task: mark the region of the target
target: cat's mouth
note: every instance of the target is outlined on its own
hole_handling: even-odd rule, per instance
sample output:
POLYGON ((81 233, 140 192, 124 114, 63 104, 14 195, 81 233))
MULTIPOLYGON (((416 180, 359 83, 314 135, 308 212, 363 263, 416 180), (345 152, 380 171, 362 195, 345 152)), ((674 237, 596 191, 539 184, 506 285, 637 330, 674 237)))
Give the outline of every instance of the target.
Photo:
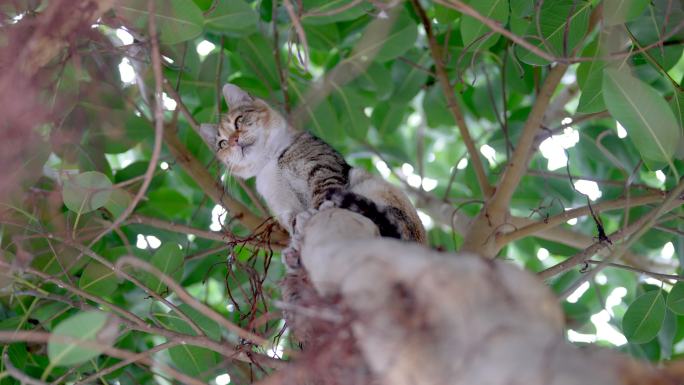
POLYGON ((240 150, 243 157, 244 157, 249 150, 254 146, 255 142, 245 143, 239 143, 238 141, 238 146, 240 150))

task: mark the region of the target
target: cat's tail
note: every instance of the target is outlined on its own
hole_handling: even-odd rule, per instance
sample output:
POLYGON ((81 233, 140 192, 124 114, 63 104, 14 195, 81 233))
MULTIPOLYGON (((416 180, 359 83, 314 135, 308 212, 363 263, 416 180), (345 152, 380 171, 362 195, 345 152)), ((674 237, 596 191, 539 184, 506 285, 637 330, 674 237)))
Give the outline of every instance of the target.
POLYGON ((379 207, 376 203, 365 197, 350 191, 335 189, 329 189, 326 194, 326 199, 334 204, 335 207, 352 211, 368 218, 378 227, 381 236, 394 238, 403 239, 398 224, 395 222, 397 211, 404 216, 402 211, 393 207, 379 207))

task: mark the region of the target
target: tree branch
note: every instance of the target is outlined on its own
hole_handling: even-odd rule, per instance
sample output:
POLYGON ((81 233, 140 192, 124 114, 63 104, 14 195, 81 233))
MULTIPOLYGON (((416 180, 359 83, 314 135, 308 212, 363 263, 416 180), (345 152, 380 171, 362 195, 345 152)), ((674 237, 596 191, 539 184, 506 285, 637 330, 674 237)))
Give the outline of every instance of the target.
POLYGON ((172 290, 182 301, 209 318, 213 320, 238 336, 251 342, 260 345, 264 345, 268 342, 261 337, 247 331, 229 321, 212 309, 202 303, 189 294, 186 290, 172 279, 164 274, 155 267, 144 261, 131 257, 123 257, 118 259, 116 264, 118 273, 122 271, 121 267, 127 265, 144 270, 152 274, 172 290))
POLYGON ((660 216, 673 209, 681 205, 682 194, 684 193, 684 178, 682 178, 677 186, 672 190, 668 194, 664 201, 656 208, 636 221, 631 225, 623 227, 623 232, 629 237, 625 242, 618 245, 615 251, 603 260, 598 266, 582 276, 566 289, 559 297, 564 299, 580 286, 584 282, 592 278, 610 262, 613 260, 621 258, 624 253, 640 238, 648 231, 652 228, 660 216))
POLYGON ((488 210, 491 215, 497 215, 494 213, 502 213, 507 211, 513 194, 526 170, 530 153, 534 142, 535 136, 539 129, 548 105, 552 96, 562 77, 567 69, 567 65, 562 64, 558 64, 549 71, 549 72, 526 121, 515 151, 512 156, 497 187, 496 191, 488 205, 488 210))
MULTIPOLYGON (((631 236, 630 240, 625 244, 621 244, 619 249, 607 256, 604 262, 610 262, 610 260, 620 258, 623 254, 627 253, 629 244, 642 235, 660 215, 681 205, 677 199, 681 194, 681 189, 684 188, 684 180, 674 191, 673 189, 663 203, 655 209, 640 218, 634 222, 612 233, 608 238, 611 242, 616 242, 620 240, 631 236)), ((608 243, 603 241, 599 241, 580 252, 565 260, 537 274, 540 278, 545 279, 561 273, 568 270, 573 267, 582 263, 600 250, 608 247, 608 243)))
MULTIPOLYGON (((591 214, 591 209, 587 206, 583 206, 565 211, 561 213, 537 222, 527 225, 512 232, 501 234, 497 236, 497 242, 501 248, 511 242, 536 233, 545 229, 554 227, 563 224, 569 220, 591 214)), ((664 198, 663 194, 653 194, 639 197, 629 198, 623 198, 601 202, 591 206, 596 214, 603 211, 641 206, 659 202, 664 198)))
POLYGON ((162 87, 163 81, 158 36, 156 27, 155 2, 153 1, 148 3, 148 16, 149 30, 151 45, 151 58, 155 82, 155 86, 154 125, 155 129, 153 150, 146 170, 142 184, 131 201, 120 215, 103 231, 92 240, 89 247, 91 247, 107 234, 124 222, 129 215, 134 211, 137 205, 145 194, 150 184, 155 172, 161 151, 164 126, 163 104, 162 97, 162 87))
POLYGON ((479 153, 472 138, 463 114, 454 95, 446 70, 442 61, 441 48, 435 39, 430 21, 418 0, 411 0, 413 6, 421 20, 427 36, 430 51, 434 62, 436 74, 451 113, 455 120, 462 138, 467 149, 481 190, 484 197, 490 197, 493 191, 487 179, 479 153))
MULTIPOLYGON (((606 263, 605 266, 613 267, 647 275, 657 279, 662 280, 667 282, 667 280, 684 281, 684 276, 660 273, 649 271, 642 269, 626 265, 614 263, 606 263)), ((584 263, 595 265, 603 264, 603 261, 585 260, 584 263)))

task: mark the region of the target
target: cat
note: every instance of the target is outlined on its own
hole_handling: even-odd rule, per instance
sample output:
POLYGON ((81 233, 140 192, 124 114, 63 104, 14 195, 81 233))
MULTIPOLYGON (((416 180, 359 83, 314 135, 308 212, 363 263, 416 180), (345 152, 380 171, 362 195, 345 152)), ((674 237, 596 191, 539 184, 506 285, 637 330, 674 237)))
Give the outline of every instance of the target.
POLYGON ((256 188, 277 220, 293 236, 307 214, 322 208, 334 207, 351 210, 368 218, 375 223, 381 236, 422 243, 426 243, 426 234, 415 208, 401 190, 382 179, 358 168, 352 168, 333 147, 306 131, 296 131, 283 116, 261 99, 253 97, 236 85, 226 84, 222 91, 230 111, 222 117, 218 125, 202 124, 200 130, 202 137, 215 152, 218 159, 226 165, 230 174, 246 179, 256 176, 256 188))

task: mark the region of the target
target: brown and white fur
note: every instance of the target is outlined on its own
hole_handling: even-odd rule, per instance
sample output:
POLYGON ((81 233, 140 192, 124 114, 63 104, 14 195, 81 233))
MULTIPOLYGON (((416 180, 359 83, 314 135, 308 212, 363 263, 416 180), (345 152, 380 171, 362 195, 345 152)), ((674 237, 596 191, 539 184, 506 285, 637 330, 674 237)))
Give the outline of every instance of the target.
POLYGON ((426 239, 425 231, 415 209, 402 191, 380 178, 360 169, 350 167, 339 153, 326 143, 307 132, 298 131, 291 127, 283 117, 262 100, 253 97, 235 85, 226 84, 222 90, 230 110, 217 125, 202 124, 201 132, 206 142, 216 151, 216 155, 228 168, 230 173, 242 178, 256 177, 256 188, 280 223, 293 235, 298 214, 321 208, 334 207, 345 208, 368 217, 378 226, 381 235, 424 243, 426 239))

